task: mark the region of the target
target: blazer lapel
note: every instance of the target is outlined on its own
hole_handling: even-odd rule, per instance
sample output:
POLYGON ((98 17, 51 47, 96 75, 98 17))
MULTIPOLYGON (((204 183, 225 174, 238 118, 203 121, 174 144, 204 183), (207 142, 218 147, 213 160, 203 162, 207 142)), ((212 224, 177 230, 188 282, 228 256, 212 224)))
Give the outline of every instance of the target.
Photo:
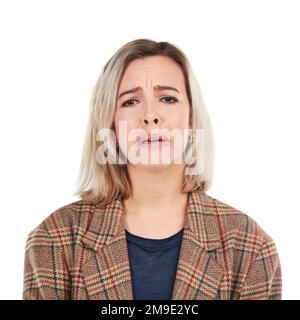
POLYGON ((189 195, 186 220, 184 225, 184 229, 179 258, 172 296, 172 300, 215 300, 220 299, 220 288, 221 282, 224 276, 224 271, 222 267, 218 265, 213 255, 213 251, 222 247, 222 243, 216 239, 219 237, 207 232, 207 228, 205 224, 203 206, 205 205, 206 197, 202 197, 199 192, 191 192, 189 195))
MULTIPOLYGON (((96 204, 90 215, 87 231, 81 239, 84 245, 83 264, 82 271, 89 298, 95 300, 133 300, 132 286, 127 244, 121 199, 118 198, 103 208, 99 208, 96 204)), ((206 232, 203 208, 203 202, 206 198, 201 196, 199 192, 189 192, 187 211, 175 280, 172 295, 172 300, 191 300, 220 299, 220 287, 225 271, 216 263, 212 251, 222 247, 222 243, 213 235, 206 232)))
POLYGON ((82 238, 82 242, 89 249, 85 251, 82 272, 90 300, 133 300, 130 269, 127 247, 125 228, 122 212, 122 203, 120 198, 118 198, 101 209, 96 205, 91 213, 88 230, 82 238))

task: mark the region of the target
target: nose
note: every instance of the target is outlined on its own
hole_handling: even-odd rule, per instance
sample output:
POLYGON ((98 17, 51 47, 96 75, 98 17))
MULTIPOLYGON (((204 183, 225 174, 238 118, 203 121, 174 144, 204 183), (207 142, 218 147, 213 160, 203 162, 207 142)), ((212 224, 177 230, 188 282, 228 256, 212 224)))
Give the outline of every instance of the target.
POLYGON ((157 102, 155 97, 153 98, 152 96, 148 98, 150 99, 144 102, 144 109, 145 107, 144 113, 142 119, 142 126, 147 127, 157 126, 161 124, 162 120, 161 121, 160 113, 158 110, 158 102, 157 102))
POLYGON ((161 121, 159 114, 154 109, 153 104, 151 104, 151 107, 148 107, 147 110, 143 116, 142 121, 143 126, 159 125, 161 121))
POLYGON ((144 116, 142 120, 143 124, 143 125, 148 126, 152 124, 152 123, 156 125, 159 124, 160 120, 158 116, 145 116, 145 118, 144 116))

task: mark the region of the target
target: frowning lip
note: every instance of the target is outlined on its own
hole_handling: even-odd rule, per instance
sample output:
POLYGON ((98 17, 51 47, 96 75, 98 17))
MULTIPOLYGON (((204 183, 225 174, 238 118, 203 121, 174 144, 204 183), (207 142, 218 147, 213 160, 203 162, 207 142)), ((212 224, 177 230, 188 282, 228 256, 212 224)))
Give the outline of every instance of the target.
POLYGON ((163 142, 165 141, 169 141, 169 138, 166 136, 161 134, 153 133, 151 134, 149 134, 144 136, 140 138, 139 142, 140 144, 142 143, 155 141, 159 141, 159 140, 163 142))

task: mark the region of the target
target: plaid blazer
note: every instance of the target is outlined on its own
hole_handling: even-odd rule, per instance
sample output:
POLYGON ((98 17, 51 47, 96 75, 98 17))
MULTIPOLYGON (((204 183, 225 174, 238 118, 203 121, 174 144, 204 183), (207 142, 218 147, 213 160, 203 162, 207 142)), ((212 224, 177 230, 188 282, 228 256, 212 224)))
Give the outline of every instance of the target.
MULTIPOLYGON (((133 300, 130 268, 122 209, 122 203, 120 197, 102 208, 81 200, 68 204, 54 211, 39 225, 29 233, 26 243, 24 269, 23 300, 29 299, 116 300, 133 300)), ((280 260, 274 241, 255 221, 244 213, 202 192, 189 192, 187 211, 175 280, 171 300, 222 300, 236 299, 246 300, 281 299, 282 283, 280 260)))

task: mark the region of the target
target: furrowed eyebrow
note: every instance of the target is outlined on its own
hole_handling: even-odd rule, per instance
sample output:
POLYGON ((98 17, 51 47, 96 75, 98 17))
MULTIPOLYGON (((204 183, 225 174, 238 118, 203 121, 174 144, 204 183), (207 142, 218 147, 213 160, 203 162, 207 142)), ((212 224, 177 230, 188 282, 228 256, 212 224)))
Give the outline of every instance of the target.
MULTIPOLYGON (((171 90, 178 92, 180 95, 180 91, 176 88, 169 86, 162 85, 158 85, 154 87, 155 92, 156 91, 171 90)), ((134 93, 138 91, 142 91, 142 88, 138 86, 138 87, 133 88, 126 91, 125 91, 118 96, 117 99, 118 100, 123 96, 127 94, 129 94, 134 93)))

